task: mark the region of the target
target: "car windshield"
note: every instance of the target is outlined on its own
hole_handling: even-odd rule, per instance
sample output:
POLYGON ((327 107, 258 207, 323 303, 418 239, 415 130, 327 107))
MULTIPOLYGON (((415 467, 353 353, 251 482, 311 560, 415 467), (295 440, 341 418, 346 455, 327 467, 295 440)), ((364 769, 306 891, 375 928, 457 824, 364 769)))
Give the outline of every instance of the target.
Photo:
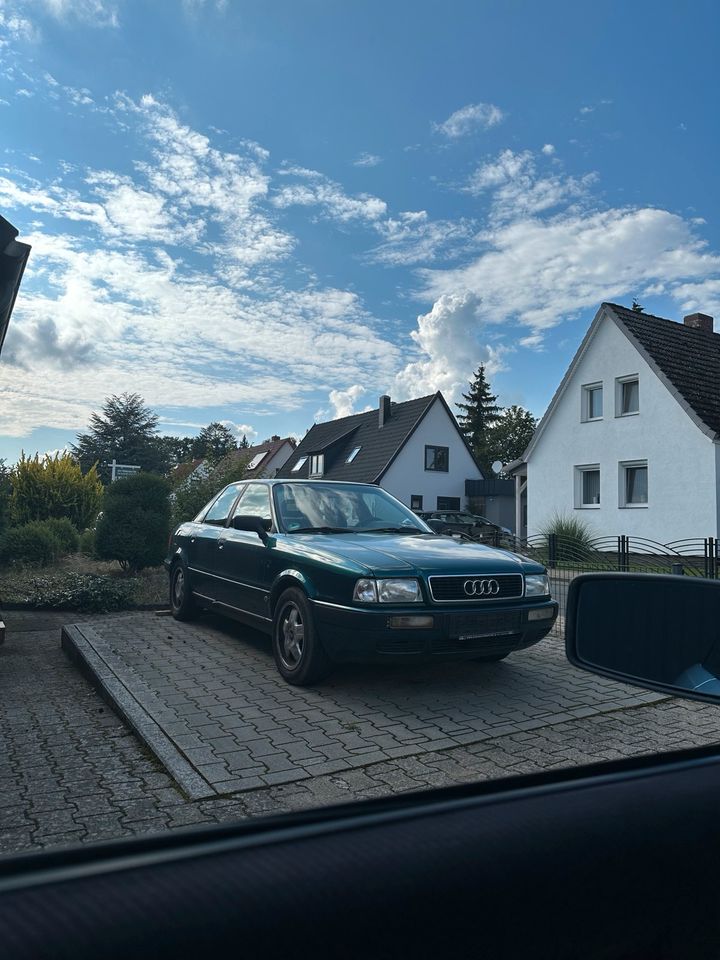
POLYGON ((305 484, 296 482, 291 484, 276 484, 274 488, 275 503, 281 529, 287 533, 310 532, 380 532, 387 531, 427 533, 432 532, 422 520, 408 508, 380 488, 368 485, 338 484, 305 484))

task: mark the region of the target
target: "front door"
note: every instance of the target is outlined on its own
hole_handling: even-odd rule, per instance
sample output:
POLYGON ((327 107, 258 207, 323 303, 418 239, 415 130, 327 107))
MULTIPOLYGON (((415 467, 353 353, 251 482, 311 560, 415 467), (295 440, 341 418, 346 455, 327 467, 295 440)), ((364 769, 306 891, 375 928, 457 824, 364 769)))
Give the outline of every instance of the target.
POLYGON ((244 485, 233 485, 222 492, 206 512, 201 522, 193 524, 188 545, 188 564, 193 592, 203 597, 214 600, 218 599, 219 573, 217 569, 218 549, 218 542, 226 531, 225 526, 233 505, 244 485))
MULTIPOLYGON (((222 536, 218 542, 217 569, 222 578, 218 586, 218 600, 263 621, 270 617, 267 600, 270 584, 271 548, 264 543, 256 533, 236 530, 230 525, 222 531, 222 536)), ((234 515, 250 515, 272 520, 269 485, 260 483, 250 483, 235 508, 234 515)))

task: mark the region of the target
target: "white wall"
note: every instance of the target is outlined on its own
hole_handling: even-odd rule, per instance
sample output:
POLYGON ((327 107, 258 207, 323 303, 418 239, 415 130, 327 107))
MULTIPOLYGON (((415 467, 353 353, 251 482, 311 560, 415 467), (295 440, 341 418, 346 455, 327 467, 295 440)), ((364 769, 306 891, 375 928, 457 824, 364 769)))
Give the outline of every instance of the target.
POLYGON ((462 439, 448 417, 447 411, 440 400, 436 399, 420 425, 406 444, 379 484, 409 507, 411 495, 422 495, 424 510, 437 510, 437 496, 459 497, 462 509, 468 504, 465 495, 465 480, 482 478, 462 439), (448 473, 425 470, 425 445, 445 446, 449 448, 449 469, 448 473))
POLYGON ((293 453, 295 448, 288 442, 285 442, 263 468, 259 476, 263 478, 273 478, 277 469, 281 468, 293 453))
POLYGON ((718 535, 717 470, 720 458, 713 443, 695 424, 612 320, 604 317, 528 460, 528 535, 536 534, 556 511, 581 518, 599 535, 628 535, 666 542, 678 539, 718 535), (619 461, 648 460, 648 507, 619 507, 619 461), (600 506, 596 508, 575 508, 574 466, 600 463, 600 506), (639 414, 627 417, 615 417, 615 378, 639 374, 639 414), (603 420, 581 422, 581 385, 603 381, 603 420))

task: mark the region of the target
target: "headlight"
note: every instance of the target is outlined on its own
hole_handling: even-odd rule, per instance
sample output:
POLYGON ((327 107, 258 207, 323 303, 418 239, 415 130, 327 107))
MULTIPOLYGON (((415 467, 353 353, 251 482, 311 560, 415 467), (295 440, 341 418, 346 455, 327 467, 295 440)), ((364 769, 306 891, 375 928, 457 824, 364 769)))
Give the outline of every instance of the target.
POLYGON ((525 597, 542 596, 546 596, 550 594, 548 575, 526 575, 525 580, 525 597))
POLYGON ((380 602, 391 602, 395 603, 412 602, 417 602, 422 600, 419 582, 415 579, 386 579, 377 581, 378 587, 378 594, 380 602))
POLYGON ((401 579, 382 579, 376 581, 372 579, 362 579, 357 581, 353 593, 353 599, 358 602, 369 603, 379 602, 392 603, 409 603, 422 601, 422 595, 418 580, 407 578, 401 579))

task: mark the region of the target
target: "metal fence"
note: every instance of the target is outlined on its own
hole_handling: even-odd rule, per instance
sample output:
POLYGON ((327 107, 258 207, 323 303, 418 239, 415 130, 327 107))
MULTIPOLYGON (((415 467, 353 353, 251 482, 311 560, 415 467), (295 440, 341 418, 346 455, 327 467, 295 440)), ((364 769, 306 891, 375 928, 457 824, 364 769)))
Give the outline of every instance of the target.
POLYGON ((720 562, 719 541, 715 537, 682 539, 663 544, 652 540, 624 535, 587 539, 552 534, 520 539, 497 532, 490 537, 482 537, 483 542, 527 556, 545 565, 550 575, 552 593, 560 603, 562 617, 564 615, 569 583, 579 574, 587 572, 609 571, 677 574, 720 579, 720 562))

